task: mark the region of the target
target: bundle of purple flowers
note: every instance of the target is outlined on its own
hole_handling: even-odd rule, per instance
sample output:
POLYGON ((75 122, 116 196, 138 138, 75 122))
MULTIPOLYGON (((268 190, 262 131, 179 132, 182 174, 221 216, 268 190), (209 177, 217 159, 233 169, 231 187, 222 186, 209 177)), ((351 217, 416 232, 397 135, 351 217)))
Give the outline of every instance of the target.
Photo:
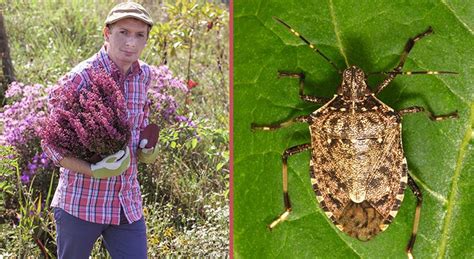
POLYGON ((126 103, 123 94, 118 86, 112 78, 104 70, 96 71, 90 70, 89 74, 91 81, 90 86, 78 89, 73 85, 67 84, 59 86, 53 95, 56 100, 55 106, 40 132, 41 139, 48 145, 65 156, 70 156, 77 157, 90 162, 96 162, 104 157, 114 153, 126 146, 130 137, 131 128, 127 118, 126 103))

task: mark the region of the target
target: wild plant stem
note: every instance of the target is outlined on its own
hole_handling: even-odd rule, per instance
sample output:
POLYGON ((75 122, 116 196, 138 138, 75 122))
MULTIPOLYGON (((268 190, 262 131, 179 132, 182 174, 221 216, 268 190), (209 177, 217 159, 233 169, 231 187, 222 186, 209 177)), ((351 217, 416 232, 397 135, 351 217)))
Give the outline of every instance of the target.
POLYGON ((50 184, 49 185, 48 192, 45 204, 45 207, 49 207, 49 202, 51 195, 52 189, 54 188, 52 188, 54 180, 54 178, 56 170, 53 170, 51 176, 50 184))

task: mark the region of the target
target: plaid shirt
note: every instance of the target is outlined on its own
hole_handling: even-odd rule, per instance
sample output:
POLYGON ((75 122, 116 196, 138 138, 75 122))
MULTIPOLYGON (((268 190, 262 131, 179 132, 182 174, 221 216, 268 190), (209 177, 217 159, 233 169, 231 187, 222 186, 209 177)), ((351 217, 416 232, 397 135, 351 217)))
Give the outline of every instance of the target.
MULTIPOLYGON (((137 152, 140 131, 148 124, 147 90, 151 80, 150 66, 140 61, 135 61, 127 75, 123 75, 109 57, 104 46, 101 50, 92 57, 76 66, 73 70, 59 80, 59 87, 68 81, 79 89, 89 84, 90 80, 86 70, 104 68, 118 84, 123 92, 127 104, 128 116, 132 126, 131 139, 128 145, 130 149, 131 165, 123 174, 105 179, 96 179, 83 174, 74 172, 62 167, 60 169, 60 178, 51 206, 60 208, 72 215, 86 221, 102 224, 120 225, 120 211, 122 207, 128 222, 138 221, 142 216, 142 202, 140 188, 137 178, 137 152)), ((46 153, 58 167, 63 157, 60 153, 43 144, 43 148, 46 153)), ((56 102, 54 89, 49 100, 53 110, 56 102)))

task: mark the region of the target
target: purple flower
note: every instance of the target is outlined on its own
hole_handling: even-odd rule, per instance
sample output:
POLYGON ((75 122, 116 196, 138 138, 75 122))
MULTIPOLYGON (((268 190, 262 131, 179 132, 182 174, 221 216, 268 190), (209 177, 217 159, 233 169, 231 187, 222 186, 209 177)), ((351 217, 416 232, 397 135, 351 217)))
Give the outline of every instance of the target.
POLYGON ((5 98, 9 98, 21 96, 23 94, 23 90, 24 84, 22 83, 16 82, 12 82, 8 88, 8 89, 5 93, 5 98))
POLYGON ((28 170, 33 171, 34 171, 39 167, 35 164, 37 163, 32 162, 34 163, 30 163, 28 166, 28 170))
POLYGON ((52 165, 51 161, 47 158, 45 153, 43 152, 40 154, 35 154, 31 160, 27 165, 22 173, 22 180, 24 183, 28 183, 30 178, 31 177, 38 173, 38 171, 44 170, 48 170, 51 165, 52 167, 52 165))
POLYGON ((66 80, 60 80, 61 84, 54 90, 54 108, 49 118, 45 121, 44 125, 49 125, 40 130, 40 135, 45 143, 65 156, 75 156, 89 161, 96 154, 104 156, 112 154, 123 148, 128 142, 131 132, 131 128, 127 116, 127 112, 125 99, 119 87, 113 79, 104 70, 96 71, 88 71, 91 82, 90 86, 79 89, 66 80))
POLYGON ((175 120, 179 122, 183 122, 188 120, 187 117, 181 115, 177 115, 176 117, 175 115, 175 120))
POLYGON ((39 124, 41 120, 45 118, 46 100, 46 94, 50 88, 39 84, 27 85, 18 82, 14 82, 9 85, 7 92, 6 90, 7 104, 0 111, 0 128, 2 128, 0 135, 0 145, 8 145, 14 147, 20 158, 20 167, 25 169, 32 157, 40 148, 37 134, 36 133, 36 128, 39 124))
POLYGON ((149 89, 150 110, 153 115, 152 121, 159 124, 159 125, 176 123, 187 120, 184 116, 178 114, 179 105, 174 96, 180 93, 187 94, 189 91, 187 86, 184 81, 174 77, 167 66, 161 66, 157 67, 152 67, 151 71, 152 77, 152 82, 149 89))
POLYGON ((26 173, 22 173, 21 178, 21 182, 24 184, 28 184, 30 181, 30 176, 26 173))

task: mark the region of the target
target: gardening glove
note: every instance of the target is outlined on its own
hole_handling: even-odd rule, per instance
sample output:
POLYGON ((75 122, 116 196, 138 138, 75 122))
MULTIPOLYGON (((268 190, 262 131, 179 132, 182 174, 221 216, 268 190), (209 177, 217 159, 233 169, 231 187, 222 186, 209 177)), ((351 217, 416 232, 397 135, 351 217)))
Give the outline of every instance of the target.
POLYGON ((145 148, 145 147, 148 142, 148 140, 146 139, 142 139, 140 142, 139 146, 140 148, 138 151, 138 160, 141 162, 148 164, 155 162, 158 156, 158 147, 157 149, 158 143, 155 147, 151 148, 145 148))
POLYGON ((92 176, 96 178, 105 179, 113 176, 117 176, 121 174, 130 167, 130 151, 128 146, 125 151, 121 150, 116 153, 105 158, 101 161, 91 165, 92 176))

